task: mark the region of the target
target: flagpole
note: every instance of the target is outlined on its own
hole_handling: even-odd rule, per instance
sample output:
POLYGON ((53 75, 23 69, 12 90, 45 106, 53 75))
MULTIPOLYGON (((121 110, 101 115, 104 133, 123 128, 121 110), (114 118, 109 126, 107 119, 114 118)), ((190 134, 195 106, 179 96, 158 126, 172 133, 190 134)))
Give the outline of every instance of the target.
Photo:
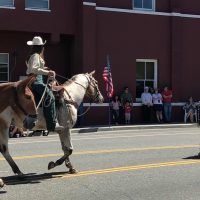
MULTIPOLYGON (((109 128, 111 125, 111 98, 109 97, 109 93, 107 96, 108 96, 109 108, 109 117, 108 115, 109 119, 108 118, 109 121, 109 128)), ((111 67, 110 63, 109 54, 107 54, 107 67, 109 64, 110 70, 111 72, 111 67)), ((108 91, 110 91, 110 83, 108 86, 108 91)))
POLYGON ((112 79, 111 68, 109 56, 107 53, 106 62, 106 66, 104 68, 103 73, 102 75, 106 85, 106 89, 109 106, 107 107, 109 108, 108 113, 108 124, 110 128, 111 124, 111 99, 113 95, 113 84, 112 79))

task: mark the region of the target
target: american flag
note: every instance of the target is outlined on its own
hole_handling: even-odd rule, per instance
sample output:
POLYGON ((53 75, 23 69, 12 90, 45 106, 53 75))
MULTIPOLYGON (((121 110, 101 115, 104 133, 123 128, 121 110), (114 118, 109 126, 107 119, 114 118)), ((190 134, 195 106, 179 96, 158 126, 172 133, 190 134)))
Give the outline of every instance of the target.
POLYGON ((111 68, 110 63, 109 56, 107 56, 107 63, 105 67, 104 68, 103 73, 102 75, 104 80, 106 84, 106 88, 107 96, 110 98, 112 98, 114 90, 113 87, 112 76, 111 72, 111 68))

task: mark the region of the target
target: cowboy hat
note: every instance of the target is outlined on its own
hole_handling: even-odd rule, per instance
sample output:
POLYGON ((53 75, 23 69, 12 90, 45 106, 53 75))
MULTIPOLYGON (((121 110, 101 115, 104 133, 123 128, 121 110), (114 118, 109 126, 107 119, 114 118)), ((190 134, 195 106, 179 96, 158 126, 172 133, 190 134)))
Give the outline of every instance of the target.
POLYGON ((42 38, 39 36, 35 36, 32 41, 27 41, 27 45, 32 46, 32 45, 36 45, 40 46, 45 44, 46 42, 46 40, 43 42, 42 38))

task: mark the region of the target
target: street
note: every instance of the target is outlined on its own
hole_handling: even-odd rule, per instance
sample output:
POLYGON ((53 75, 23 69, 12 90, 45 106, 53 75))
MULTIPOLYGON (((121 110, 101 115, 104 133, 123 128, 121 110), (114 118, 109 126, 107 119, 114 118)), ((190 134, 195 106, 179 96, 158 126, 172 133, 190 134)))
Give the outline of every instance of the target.
POLYGON ((4 179, 6 186, 0 190, 0 200, 14 200, 18 199, 23 200, 42 200, 46 199, 55 200, 181 200, 195 200, 200 199, 200 159, 194 157, 199 153, 200 141, 200 129, 196 127, 191 128, 179 128, 147 129, 120 131, 112 131, 92 133, 72 134, 74 150, 71 160, 75 168, 80 172, 73 175, 65 173, 67 169, 64 164, 48 171, 47 166, 50 161, 56 161, 62 154, 60 143, 57 135, 49 135, 48 137, 40 136, 22 138, 10 139, 9 144, 10 152, 19 167, 26 175, 25 179, 19 180, 13 173, 10 167, 4 159, 0 156, 0 176, 4 179))

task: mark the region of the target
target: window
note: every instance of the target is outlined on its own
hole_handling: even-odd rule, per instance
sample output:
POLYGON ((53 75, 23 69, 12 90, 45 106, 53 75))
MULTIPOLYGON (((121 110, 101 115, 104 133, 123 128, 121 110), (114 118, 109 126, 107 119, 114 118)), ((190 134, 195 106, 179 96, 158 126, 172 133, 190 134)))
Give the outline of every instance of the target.
POLYGON ((156 88, 157 86, 157 60, 149 60, 137 59, 136 62, 136 101, 140 101, 141 97, 142 92, 143 94, 144 88, 146 86, 153 88, 156 88))
POLYGON ((25 7, 29 9, 38 10, 49 10, 49 0, 25 0, 25 7))
POLYGON ((155 10, 155 0, 133 0, 133 7, 134 9, 147 10, 155 10))
POLYGON ((8 82, 9 80, 9 54, 5 53, 0 53, 0 82, 8 82))
POLYGON ((8 7, 9 8, 10 7, 14 7, 14 0, 0 0, 0 7, 8 7))

